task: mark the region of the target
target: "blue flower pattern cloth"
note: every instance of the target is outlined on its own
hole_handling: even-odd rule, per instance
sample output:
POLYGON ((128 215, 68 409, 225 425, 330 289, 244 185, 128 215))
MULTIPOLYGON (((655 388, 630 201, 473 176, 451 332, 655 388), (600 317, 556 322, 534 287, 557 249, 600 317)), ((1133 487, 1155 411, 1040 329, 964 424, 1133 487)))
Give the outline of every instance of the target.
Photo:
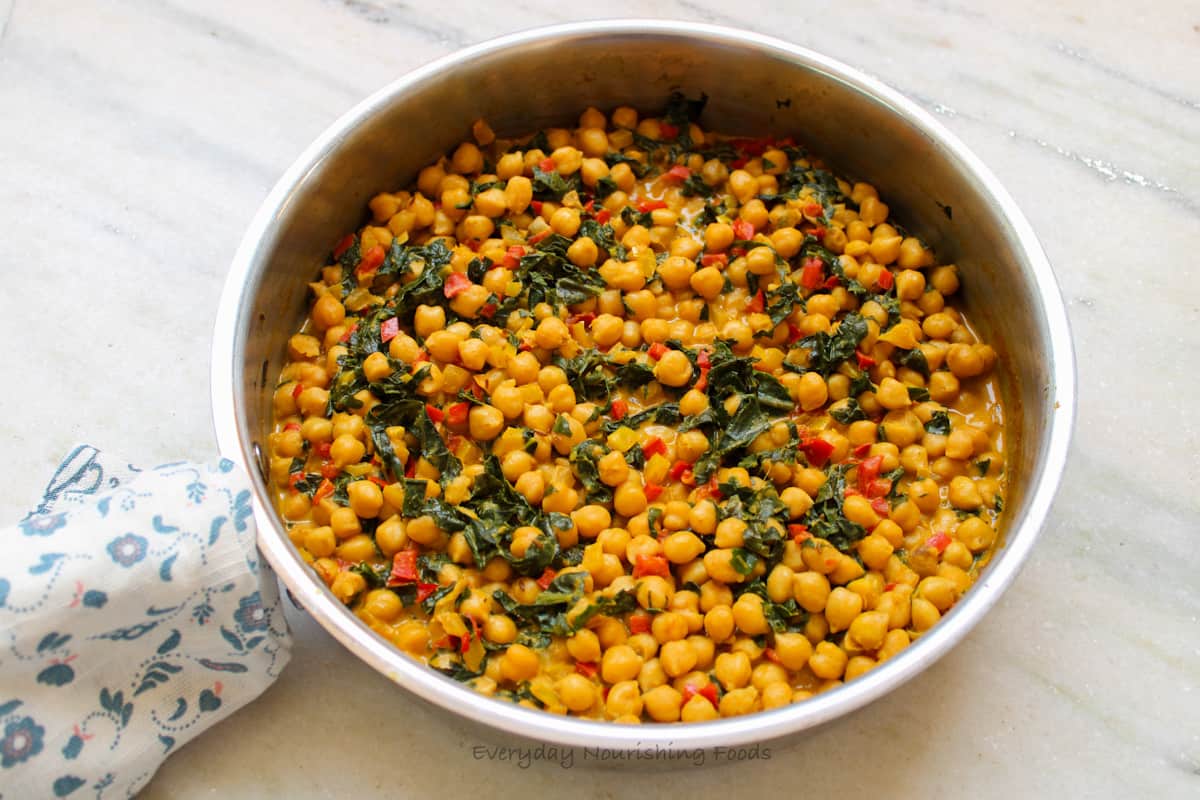
POLYGON ((228 459, 211 466, 180 462, 143 470, 113 463, 92 447, 81 444, 60 464, 37 509, 12 529, 1 532, 7 547, 0 565, 0 799, 72 797, 130 797, 144 786, 167 755, 257 696, 272 683, 290 658, 290 641, 275 578, 257 552, 248 480, 228 459))

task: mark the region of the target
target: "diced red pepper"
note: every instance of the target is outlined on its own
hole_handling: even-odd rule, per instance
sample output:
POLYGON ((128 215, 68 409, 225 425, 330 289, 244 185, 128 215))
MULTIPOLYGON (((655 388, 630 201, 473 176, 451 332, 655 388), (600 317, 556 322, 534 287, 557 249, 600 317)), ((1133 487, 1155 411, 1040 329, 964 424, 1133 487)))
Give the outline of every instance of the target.
POLYGON ((738 158, 731 161, 729 166, 736 170, 744 168, 750 159, 744 156, 738 158))
POLYGON ((339 340, 340 343, 347 343, 355 332, 359 323, 355 322, 342 334, 339 340))
POLYGON ((363 256, 355 270, 356 274, 361 275, 366 275, 375 272, 381 266, 385 259, 386 254, 384 249, 381 245, 376 245, 366 252, 363 256))
POLYGON ((296 490, 296 484, 305 479, 305 475, 303 472, 290 473, 288 480, 289 487, 294 491, 296 490))
POLYGON ((410 478, 414 477, 418 461, 415 457, 410 459, 406 466, 405 473, 405 478, 410 478))
POLYGON ((861 369, 868 369, 868 368, 876 365, 876 360, 866 354, 856 350, 855 354, 858 366, 861 369))
POLYGON ((837 275, 833 275, 828 278, 824 283, 824 288, 831 289, 838 287, 841 283, 841 279, 837 275))
POLYGON ((507 248, 503 261, 503 266, 509 269, 515 269, 519 266, 520 260, 525 254, 525 248, 519 245, 515 245, 507 248))
POLYGON ((531 207, 535 215, 541 215, 543 206, 543 201, 535 200, 530 201, 530 207, 531 207))
POLYGON ((539 586, 544 590, 549 586, 556 576, 556 571, 548 567, 547 567, 541 576, 536 581, 539 586))
POLYGON ((387 486, 387 482, 379 476, 375 475, 370 475, 372 476, 368 476, 368 480, 373 483, 382 488, 387 486))
POLYGON ((855 447, 852 452, 855 457, 862 458, 868 454, 873 443, 867 442, 855 447))
POLYGON ((417 585, 417 589, 416 598, 417 602, 422 602, 434 593, 439 588, 437 583, 419 583, 417 585))
POLYGON ((863 493, 857 489, 852 487, 847 487, 849 488, 845 488, 843 493, 846 498, 852 497, 863 496, 863 493))
POLYGON ((728 261, 728 255, 724 253, 711 253, 709 254, 704 254, 701 258, 701 262, 702 266, 711 266, 715 264, 727 265, 728 261))
POLYGON ((648 213, 656 210, 668 208, 668 204, 663 200, 643 200, 638 203, 637 208, 640 213, 648 213))
POLYGON ((682 701, 685 705, 692 697, 699 695, 709 701, 715 708, 718 704, 716 687, 713 683, 708 683, 699 688, 690 683, 685 685, 682 695, 682 701))
POLYGON ((301 430, 301 424, 294 422, 288 424, 284 426, 284 431, 297 431, 301 430))
POLYGON ((813 257, 808 257, 802 263, 802 270, 800 283, 804 289, 811 290, 815 290, 820 286, 824 277, 824 264, 819 258, 813 257))
POLYGON ((322 442, 315 445, 314 450, 317 456, 323 459, 329 458, 331 450, 331 442, 322 442))
POLYGON ((791 538, 797 543, 801 543, 807 539, 812 538, 805 524, 794 523, 788 525, 787 529, 791 538))
POLYGON ((793 323, 789 322, 787 323, 788 339, 789 344, 793 344, 801 340, 804 336, 803 331, 793 323))
POLYGON ((885 497, 879 497, 871 500, 872 509, 882 517, 886 517, 890 515, 890 506, 885 497))
POLYGON ((773 144, 774 140, 768 137, 753 139, 746 138, 734 140, 732 143, 736 148, 753 156, 760 156, 773 144))
POLYGON ((649 502, 654 502, 663 493, 663 487, 660 485, 649 483, 644 486, 644 494, 649 502))
POLYGON ((472 632, 470 636, 462 637, 460 645, 461 653, 465 654, 469 651, 472 640, 480 640, 480 628, 478 620, 473 616, 465 614, 465 618, 471 623, 472 632))
POLYGON ((697 366, 703 370, 711 369, 711 362, 710 351, 706 349, 700 349, 697 354, 697 366))
POLYGON ((665 122, 661 122, 660 125, 660 131, 663 137, 667 139, 675 139, 679 134, 679 127, 673 124, 665 122))
POLYGON ((479 314, 486 319, 491 319, 498 309, 497 304, 488 302, 484 304, 480 309, 479 314))
POLYGON ((667 445, 660 437, 654 436, 649 439, 645 445, 643 445, 642 450, 645 456, 650 457, 657 454, 665 454, 667 451, 667 445))
POLYGON ((886 592, 892 591, 896 588, 898 584, 894 582, 892 582, 885 585, 884 590, 886 592))
POLYGON ((763 657, 769 661, 777 664, 781 663, 780 658, 772 647, 764 648, 763 657))
POLYGON ((816 238, 823 241, 826 235, 826 228, 823 226, 815 226, 808 231, 808 232, 816 238))
POLYGON ((429 360, 429 355, 427 351, 423 348, 418 351, 418 353, 413 360, 413 364, 415 365, 429 360))
POLYGON ((452 405, 446 410, 446 422, 450 425, 464 425, 467 421, 470 408, 470 404, 466 402, 460 402, 452 405))
POLYGON ((688 167, 681 165, 675 165, 665 173, 664 178, 674 181, 684 181, 691 177, 691 171, 688 167))
POLYGON ((329 461, 326 461, 322 463, 319 471, 325 479, 330 480, 337 478, 341 473, 341 468, 329 461))
POLYGON ((824 210, 822 206, 819 203, 811 202, 805 205, 803 209, 804 215, 810 217, 819 217, 823 216, 824 210))
POLYGON ((392 569, 386 585, 394 586, 406 583, 416 582, 418 578, 417 564, 418 552, 414 547, 398 551, 394 554, 392 569))
POLYGON ((611 212, 607 209, 603 209, 595 214, 595 219, 600 224, 607 224, 611 218, 611 212))
POLYGON ((298 399, 301 394, 305 388, 302 384, 296 383, 292 391, 292 395, 293 399, 298 399))
POLYGON ((451 272, 446 278, 444 289, 444 295, 448 298, 453 298, 465 291, 473 285, 470 279, 465 273, 455 272, 451 272))
POLYGON ((747 241, 752 239, 754 235, 754 226, 746 220, 739 219, 734 221, 732 226, 735 237, 735 239, 740 240, 747 241))
POLYGON ((661 342, 654 342, 648 350, 648 356, 655 361, 660 360, 667 352, 669 348, 661 342))
POLYGON ((326 497, 333 494, 336 489, 330 480, 327 477, 318 487, 313 496, 312 500, 314 504, 318 503, 326 497))
POLYGON ((882 269, 877 280, 877 285, 886 292, 894 286, 894 276, 892 272, 886 269, 882 269))
POLYGON ((649 555, 642 553, 637 556, 632 575, 635 579, 650 575, 660 576, 665 578, 670 577, 670 564, 666 557, 661 555, 649 555))
POLYGON ((387 343, 399 334, 399 320, 395 316, 382 322, 381 327, 381 343, 387 343))
POLYGON ((759 313, 763 311, 765 307, 765 295, 763 290, 759 289, 756 293, 747 303, 746 310, 751 313, 759 313))
POLYGON ((697 391, 704 392, 707 390, 708 382, 709 369, 705 368, 701 368, 700 375, 694 387, 697 391))
POLYGON ((695 486, 695 477, 694 472, 690 467, 684 471, 680 477, 680 481, 685 485, 690 486, 695 486))
POLYGON ((834 449, 834 445, 824 439, 818 438, 814 438, 801 443, 801 448, 805 453, 810 464, 816 467, 820 467, 824 465, 832 454, 834 449))
POLYGON ((584 212, 590 214, 593 212, 595 201, 594 197, 593 199, 589 199, 583 208, 584 212))
POLYGON ((878 476, 882 465, 883 459, 879 454, 865 459, 859 465, 857 469, 857 479, 860 489, 865 490, 878 476))
POLYGON ((352 247, 355 241, 355 235, 351 233, 342 238, 335 247, 332 254, 334 260, 340 260, 347 250, 352 247))
POLYGON ((541 171, 546 172, 554 171, 558 168, 553 158, 547 157, 541 161, 538 165, 541 171))
POLYGON ((871 482, 865 491, 866 497, 871 498, 886 497, 892 488, 893 482, 885 478, 880 478, 871 482))
POLYGON ((671 468, 669 472, 669 477, 673 480, 679 481, 684 472, 688 470, 690 466, 687 461, 679 460, 671 468))
POLYGON ((610 412, 613 419, 618 421, 624 418, 628 411, 628 402, 622 399, 616 399, 611 402, 610 412))
POLYGON ((594 662, 576 662, 575 667, 576 672, 581 675, 590 679, 595 677, 598 672, 598 665, 594 662))
POLYGON ((595 319, 597 315, 593 312, 584 312, 586 313, 570 315, 567 319, 567 324, 573 324, 581 322, 588 328, 595 319))
POLYGON ((425 404, 426 412, 432 422, 437 423, 442 422, 445 416, 444 412, 439 408, 431 404, 425 404))
POLYGON ((548 228, 532 236, 528 240, 528 244, 536 244, 548 237, 554 230, 550 228, 548 228))
POLYGON ((927 540, 925 544, 930 547, 937 550, 938 554, 944 552, 952 540, 950 536, 940 531, 935 533, 927 540))
POLYGON ((628 627, 631 633, 645 633, 650 631, 652 621, 649 614, 635 613, 628 616, 628 627))

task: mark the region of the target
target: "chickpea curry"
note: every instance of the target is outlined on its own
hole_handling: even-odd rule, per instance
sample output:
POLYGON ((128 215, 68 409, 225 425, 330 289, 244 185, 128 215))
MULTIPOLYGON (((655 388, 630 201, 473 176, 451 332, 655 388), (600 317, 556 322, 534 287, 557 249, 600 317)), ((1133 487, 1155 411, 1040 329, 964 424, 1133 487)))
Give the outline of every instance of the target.
POLYGON ((994 549, 1004 490, 1003 419, 992 369, 998 357, 953 305, 959 271, 898 225, 873 186, 837 178, 791 139, 736 139, 703 131, 696 122, 703 103, 674 95, 664 114, 643 118, 632 108, 584 111, 577 126, 502 141, 480 120, 470 141, 421 171, 414 187, 372 198, 369 223, 339 242, 315 283, 309 320, 289 341, 289 358, 275 393, 270 468, 290 538, 337 598, 395 647, 488 695, 555 712, 623 722, 711 720, 781 706, 839 686, 897 654, 934 625, 972 584, 994 549))

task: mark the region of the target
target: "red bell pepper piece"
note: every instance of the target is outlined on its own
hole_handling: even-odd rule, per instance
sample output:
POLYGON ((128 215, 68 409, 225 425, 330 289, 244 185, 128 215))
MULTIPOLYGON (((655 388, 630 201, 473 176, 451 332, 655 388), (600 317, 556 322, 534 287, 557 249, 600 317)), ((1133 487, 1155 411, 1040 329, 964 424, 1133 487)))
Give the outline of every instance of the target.
POLYGON ((322 482, 314 493, 313 498, 313 502, 314 504, 318 503, 326 497, 334 493, 334 487, 331 481, 327 478, 322 482))
POLYGON ((729 166, 735 170, 744 168, 749 161, 748 157, 743 156, 738 158, 731 161, 729 166))
POLYGON ((628 413, 628 402, 622 399, 616 399, 611 402, 610 412, 613 419, 619 421, 628 413))
POLYGON ((567 324, 574 324, 581 321, 587 328, 595 319, 597 315, 593 312, 584 312, 586 313, 570 315, 567 319, 567 324))
POLYGON ((454 298, 473 285, 470 279, 465 273, 455 272, 451 272, 446 278, 444 289, 444 295, 448 298, 454 298))
POLYGON ((470 406, 467 402, 461 402, 451 405, 446 411, 446 422, 450 425, 462 425, 467 423, 470 406))
POLYGON ((547 567, 541 576, 537 580, 536 582, 544 591, 554 579, 556 575, 556 571, 548 567, 547 567))
POLYGON ((667 208, 668 204, 662 200, 648 200, 639 201, 637 208, 640 213, 648 213, 657 210, 667 208))
POLYGON ((756 293, 747 303, 746 310, 751 313, 759 313, 763 311, 765 307, 765 295, 763 290, 759 289, 756 293))
POLYGON ((670 564, 666 557, 661 555, 648 555, 643 553, 637 556, 636 561, 632 575, 637 578, 649 575, 654 575, 666 578, 670 576, 670 564))
POLYGON ((340 343, 347 343, 355 332, 359 323, 355 322, 342 334, 339 340, 340 343))
POLYGON ((711 683, 707 683, 702 687, 698 688, 689 683, 685 685, 682 695, 682 702, 685 704, 693 697, 698 695, 706 699, 715 707, 718 703, 716 685, 711 683))
POLYGON ((824 277, 824 264, 819 258, 813 257, 808 257, 802 263, 802 270, 800 282, 803 288, 811 291, 817 289, 821 284, 824 277))
POLYGON ((644 486, 644 494, 649 502, 654 502, 663 493, 663 487, 660 485, 649 483, 644 486))
POLYGON ((556 163, 553 158, 547 157, 541 161, 538 165, 541 171, 546 172, 556 171, 557 167, 556 163))
POLYGON ((417 585, 416 602, 422 602, 434 593, 439 588, 437 583, 423 583, 419 582, 417 585))
POLYGON ((876 360, 868 355, 856 350, 855 354, 858 366, 861 369, 868 369, 868 368, 876 365, 876 360))
POLYGON ((690 467, 687 461, 679 460, 671 468, 669 472, 669 477, 673 480, 679 481, 682 476, 690 467))
POLYGON ((798 544, 812 537, 808 530, 807 525, 798 523, 788 524, 787 529, 791 538, 798 544))
POLYGON ((332 254, 335 261, 340 259, 350 247, 352 247, 355 241, 355 235, 351 233, 342 238, 335 247, 332 254))
POLYGON ((824 288, 831 289, 835 288, 841 285, 841 281, 839 277, 834 275, 828 278, 824 283, 824 288))
POLYGON ((679 127, 673 124, 665 122, 661 122, 660 125, 660 131, 663 137, 667 139, 675 139, 679 134, 679 127))
POLYGON ((819 203, 811 202, 805 205, 803 209, 804 215, 810 217, 822 217, 824 212, 823 208, 819 203))
POLYGON ((728 264, 728 255, 724 253, 711 253, 709 254, 704 254, 701 258, 701 262, 702 266, 710 266, 717 264, 724 266, 728 264))
POLYGON ((777 664, 781 663, 779 657, 772 647, 764 648, 763 657, 769 661, 777 664))
POLYGON ((876 455, 865 459, 859 465, 857 469, 857 481, 860 489, 865 492, 868 486, 878 477, 883 460, 881 455, 876 455))
POLYGON ((872 508, 879 516, 887 518, 890 514, 890 506, 885 497, 878 497, 870 501, 872 508))
POLYGON ((541 215, 543 206, 543 202, 538 200, 533 200, 530 202, 530 206, 533 210, 535 215, 541 215))
POLYGON ((399 334, 399 320, 395 316, 386 320, 381 323, 381 343, 387 343, 399 334))
POLYGON ((697 366, 703 370, 711 369, 711 362, 710 351, 706 349, 700 349, 697 354, 697 366))
POLYGON ((305 478, 305 474, 301 471, 301 472, 290 473, 288 480, 289 487, 292 491, 296 491, 296 484, 305 478))
POLYGON ((667 451, 667 444, 660 438, 655 436, 650 438, 642 449, 645 456, 650 457, 657 454, 665 454, 667 451))
POLYGON ((515 269, 519 266, 520 260, 525 254, 525 248, 519 245, 515 245, 507 248, 503 261, 503 266, 509 269, 515 269))
POLYGON ((855 447, 852 452, 855 457, 862 458, 868 454, 873 443, 867 442, 855 447))
POLYGON ((704 392, 707 390, 709 369, 702 368, 698 379, 694 387, 697 391, 704 392))
POLYGON ((817 239, 823 241, 826 235, 826 228, 823 226, 815 226, 808 231, 812 235, 817 239))
POLYGON ((733 222, 733 228, 735 239, 740 240, 747 241, 752 239, 754 235, 754 226, 748 221, 739 219, 733 222))
POLYGON ((386 585, 395 586, 407 583, 417 582, 418 578, 417 563, 418 553, 416 549, 411 548, 398 551, 394 554, 392 569, 386 585))
POLYGON ((536 244, 548 237, 553 231, 550 227, 528 239, 528 244, 536 244))
POLYGON ((935 533, 927 540, 925 544, 930 547, 937 550, 938 553, 943 553, 952 541, 950 536, 940 531, 935 533))
POLYGON ((341 468, 331 462, 325 461, 320 468, 320 472, 325 479, 330 480, 337 478, 341 473, 341 468))
POLYGON ((801 448, 805 454, 810 464, 816 467, 821 467, 826 463, 833 452, 834 446, 826 440, 819 438, 814 438, 801 443, 801 448))
POLYGON ((600 224, 607 224, 611 218, 611 212, 607 209, 603 209, 595 214, 595 219, 600 224))
POLYGON ((426 412, 432 422, 437 423, 442 422, 445 416, 444 412, 439 408, 430 404, 425 404, 426 412))
POLYGON ((284 431, 297 431, 301 430, 301 424, 293 422, 288 424, 284 426, 284 431))
POLYGON ((892 272, 886 269, 882 269, 877 280, 877 285, 886 292, 894 286, 894 276, 892 272))
POLYGON ((590 679, 595 677, 598 672, 598 665, 594 662, 576 662, 575 667, 576 672, 590 679))
POLYGON ((788 343, 793 344, 801 340, 804 336, 803 331, 793 323, 789 322, 787 323, 788 339, 788 343))
POLYGON ((296 383, 292 391, 292 395, 293 399, 297 399, 304 390, 305 388, 302 384, 296 383))
POLYGON ((628 616, 628 627, 631 633, 645 633, 651 631, 651 618, 649 614, 635 613, 628 616))
POLYGON ((329 458, 331 450, 331 442, 321 442, 314 447, 314 451, 318 457, 325 459, 329 458))
POLYGON ((648 350, 648 356, 655 361, 659 360, 668 352, 668 347, 661 342, 655 342, 648 350))
POLYGON ((682 182, 691 177, 691 171, 688 167, 681 165, 675 165, 665 173, 664 178, 674 181, 682 182))
POLYGON ((423 348, 418 351, 418 355, 414 358, 413 363, 414 365, 419 364, 425 362, 429 360, 429 355, 427 351, 423 348))
POLYGON ((377 245, 368 250, 362 257, 355 271, 359 275, 366 275, 375 272, 380 266, 384 262, 386 254, 382 246, 377 245))
POLYGON ((866 496, 871 499, 882 497, 886 497, 891 490, 893 483, 890 479, 883 478, 872 481, 865 491, 866 496))

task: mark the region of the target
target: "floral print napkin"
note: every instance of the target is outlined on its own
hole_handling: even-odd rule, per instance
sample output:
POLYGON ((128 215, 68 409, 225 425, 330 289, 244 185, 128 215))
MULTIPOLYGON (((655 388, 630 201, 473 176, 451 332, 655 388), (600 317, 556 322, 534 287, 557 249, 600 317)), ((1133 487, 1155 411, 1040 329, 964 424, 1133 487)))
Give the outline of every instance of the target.
POLYGON ((273 574, 257 553, 248 479, 228 459, 210 466, 181 462, 140 470, 80 444, 60 464, 36 510, 0 536, 7 546, 0 562, 0 798, 81 797, 129 797, 144 786, 168 754, 262 693, 290 659, 290 639, 273 574))

